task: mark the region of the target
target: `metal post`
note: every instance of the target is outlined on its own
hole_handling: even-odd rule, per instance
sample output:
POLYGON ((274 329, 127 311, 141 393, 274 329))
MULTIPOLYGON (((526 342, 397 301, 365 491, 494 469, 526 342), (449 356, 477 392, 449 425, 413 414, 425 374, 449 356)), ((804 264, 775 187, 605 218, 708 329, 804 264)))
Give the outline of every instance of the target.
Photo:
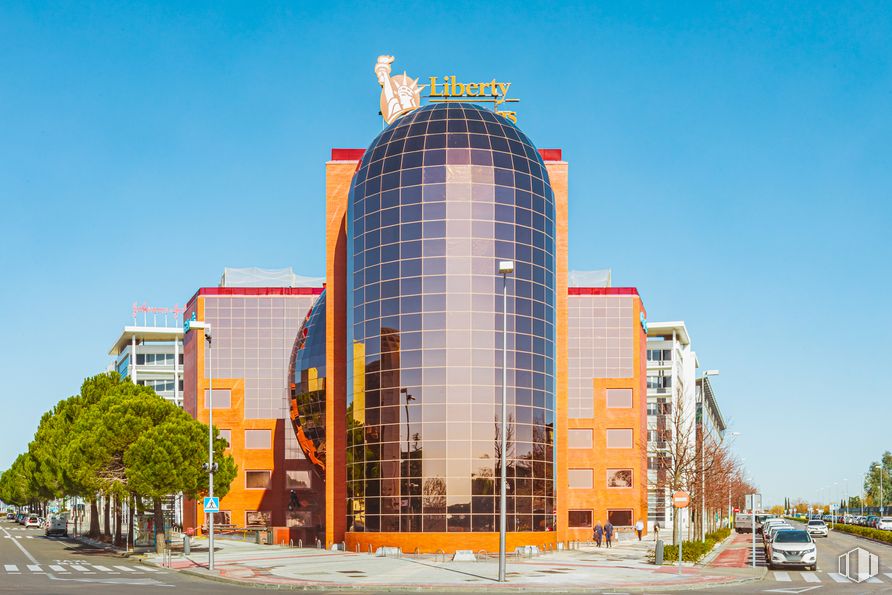
POLYGON ((756 549, 756 522, 755 499, 755 494, 751 494, 750 498, 751 518, 752 549, 751 553, 752 559, 752 567, 755 568, 756 566, 756 561, 755 557, 756 549))
POLYGON ((507 275, 508 271, 500 266, 503 276, 503 299, 502 384, 500 429, 500 494, 499 531, 499 582, 506 582, 506 513, 507 503, 506 490, 507 482, 506 478, 507 470, 507 440, 506 436, 507 428, 507 307, 507 275))
MULTIPOLYGON (((214 459, 213 430, 213 380, 212 357, 212 341, 210 324, 206 326, 205 333, 208 349, 208 371, 209 387, 208 410, 209 444, 209 457, 208 462, 209 484, 209 497, 213 498, 214 494, 214 459)), ((209 513, 209 548, 208 567, 210 571, 214 570, 214 512, 209 513)))
POLYGON ((678 551, 677 572, 680 576, 682 573, 683 544, 682 533, 682 524, 681 513, 682 509, 676 508, 675 512, 676 520, 676 524, 678 528, 678 551))

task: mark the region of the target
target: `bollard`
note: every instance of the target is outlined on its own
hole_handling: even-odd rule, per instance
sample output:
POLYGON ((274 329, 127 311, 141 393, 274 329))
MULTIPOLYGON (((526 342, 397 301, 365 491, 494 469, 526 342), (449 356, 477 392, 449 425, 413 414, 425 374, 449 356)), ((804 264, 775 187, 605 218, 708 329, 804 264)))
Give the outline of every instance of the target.
POLYGON ((655 547, 655 565, 662 565, 664 557, 664 542, 661 540, 657 540, 655 547))
POLYGON ((299 538, 298 542, 298 546, 299 548, 303 548, 302 538, 299 538))
POLYGON ((189 535, 185 535, 184 538, 183 542, 183 546, 184 556, 186 556, 190 555, 191 551, 191 539, 189 535))
POLYGON ((294 547, 294 543, 293 539, 289 539, 289 547, 292 548, 294 547))
POLYGON ((355 553, 360 553, 361 549, 360 545, 357 541, 355 548, 355 553))

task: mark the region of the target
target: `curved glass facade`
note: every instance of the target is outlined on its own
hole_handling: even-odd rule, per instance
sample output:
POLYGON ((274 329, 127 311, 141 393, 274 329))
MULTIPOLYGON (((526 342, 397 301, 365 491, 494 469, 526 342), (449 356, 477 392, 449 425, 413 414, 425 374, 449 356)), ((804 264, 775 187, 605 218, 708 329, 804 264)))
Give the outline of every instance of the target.
POLYGON ((291 384, 290 399, 290 415, 297 438, 304 453, 320 470, 324 470, 325 461, 326 337, 326 294, 324 290, 313 304, 299 330, 291 356, 289 376, 291 384))
POLYGON ((470 104, 431 104, 399 119, 379 135, 365 153, 352 183, 347 216, 348 266, 348 447, 347 457, 348 531, 387 532, 487 532, 498 531, 499 431, 502 378, 502 277, 497 272, 499 260, 515 260, 515 272, 507 277, 508 531, 544 531, 553 529, 553 434, 555 399, 555 205, 545 166, 536 148, 518 128, 491 111, 470 104))

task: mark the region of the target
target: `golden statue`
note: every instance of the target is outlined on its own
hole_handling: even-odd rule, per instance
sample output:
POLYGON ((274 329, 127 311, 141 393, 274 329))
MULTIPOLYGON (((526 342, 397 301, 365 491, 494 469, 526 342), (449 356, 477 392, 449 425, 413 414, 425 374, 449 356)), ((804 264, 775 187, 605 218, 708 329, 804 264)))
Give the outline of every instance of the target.
POLYGON ((382 117, 386 123, 390 124, 403 115, 420 107, 420 94, 425 85, 418 86, 417 79, 412 79, 404 73, 400 75, 390 76, 391 70, 391 65, 394 60, 393 56, 382 55, 378 57, 374 69, 377 79, 382 88, 380 104, 382 117))

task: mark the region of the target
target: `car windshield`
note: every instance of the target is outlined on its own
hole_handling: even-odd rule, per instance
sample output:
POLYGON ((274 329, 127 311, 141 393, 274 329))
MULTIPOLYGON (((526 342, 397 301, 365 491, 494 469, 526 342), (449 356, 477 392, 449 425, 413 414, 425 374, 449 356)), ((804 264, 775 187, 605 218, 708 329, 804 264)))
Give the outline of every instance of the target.
POLYGON ((785 530, 778 532, 775 538, 775 543, 807 543, 811 541, 811 539, 807 533, 807 532, 799 530, 785 530))
POLYGON ((822 521, 818 520, 811 520, 813 521, 809 521, 809 525, 812 526, 823 526, 826 524, 822 521))

